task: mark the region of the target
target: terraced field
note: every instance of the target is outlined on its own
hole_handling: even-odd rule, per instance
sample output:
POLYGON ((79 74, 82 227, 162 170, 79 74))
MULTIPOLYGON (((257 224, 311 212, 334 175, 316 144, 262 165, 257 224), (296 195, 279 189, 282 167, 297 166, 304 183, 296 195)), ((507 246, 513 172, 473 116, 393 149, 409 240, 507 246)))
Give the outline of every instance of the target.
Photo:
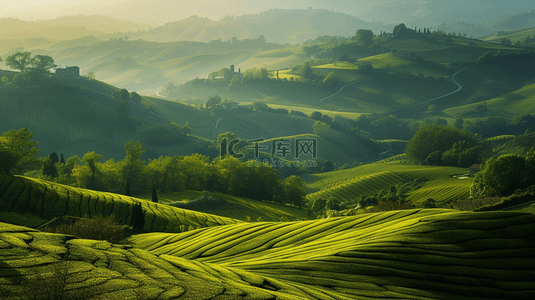
POLYGON ((469 194, 469 189, 472 183, 472 179, 459 179, 451 176, 466 173, 467 169, 462 168, 407 165, 399 164, 395 162, 387 163, 382 162, 364 165, 349 169, 304 176, 307 185, 308 199, 312 200, 321 196, 325 197, 334 196, 343 202, 352 203, 359 197, 363 195, 373 195, 378 192, 389 188, 405 181, 411 181, 417 179, 427 180, 423 187, 409 194, 407 199, 416 205, 430 197, 438 203, 467 198, 469 194))
MULTIPOLYGON (((224 201, 222 203, 211 207, 200 209, 198 211, 209 214, 245 221, 248 216, 253 222, 261 218, 265 221, 279 221, 281 217, 285 217, 290 220, 304 218, 308 218, 306 210, 300 209, 293 207, 265 202, 241 197, 233 196, 217 193, 210 193, 210 196, 224 201)), ((203 193, 198 191, 182 191, 184 192, 164 193, 158 193, 158 199, 159 203, 166 204, 176 201, 181 201, 185 199, 192 200, 203 196, 203 193)), ((142 199, 150 200, 152 195, 137 195, 142 199)))
POLYGON ((180 225, 191 226, 195 228, 231 224, 239 222, 238 220, 185 210, 122 195, 76 188, 40 180, 22 177, 11 177, 0 174, 0 212, 8 213, 10 212, 33 216, 46 220, 65 215, 78 217, 89 216, 107 216, 113 214, 119 224, 129 224, 134 203, 140 203, 145 211, 145 224, 144 231, 151 232, 155 231, 168 232, 180 232, 180 225))

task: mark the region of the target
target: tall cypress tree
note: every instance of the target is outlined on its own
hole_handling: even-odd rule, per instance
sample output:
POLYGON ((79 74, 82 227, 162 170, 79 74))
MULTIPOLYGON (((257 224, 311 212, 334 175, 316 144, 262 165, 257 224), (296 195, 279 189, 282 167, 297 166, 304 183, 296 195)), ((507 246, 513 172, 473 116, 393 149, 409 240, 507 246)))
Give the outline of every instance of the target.
POLYGON ((64 164, 66 163, 64 158, 63 153, 61 153, 61 157, 60 161, 63 165, 64 164))
POLYGON ((157 191, 156 190, 155 184, 153 184, 152 191, 152 200, 154 203, 158 203, 157 191))
POLYGON ((133 208, 132 213, 130 224, 134 230, 137 230, 142 231, 144 227, 145 222, 144 215, 144 211, 142 210, 141 203, 135 203, 133 208))
POLYGON ((125 189, 125 195, 127 196, 131 196, 130 190, 130 186, 129 179, 127 179, 125 189))
POLYGON ((56 152, 52 152, 49 156, 50 160, 50 163, 43 168, 43 175, 48 175, 52 177, 58 177, 57 168, 56 170, 55 163, 59 161, 58 158, 58 156, 56 152))

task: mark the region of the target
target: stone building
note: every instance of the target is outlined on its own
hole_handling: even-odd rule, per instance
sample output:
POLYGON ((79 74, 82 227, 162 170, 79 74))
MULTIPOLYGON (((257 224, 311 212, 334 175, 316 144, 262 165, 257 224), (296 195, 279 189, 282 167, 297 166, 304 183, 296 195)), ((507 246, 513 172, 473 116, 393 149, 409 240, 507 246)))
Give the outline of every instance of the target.
POLYGON ((79 73, 80 68, 76 66, 72 66, 70 67, 66 66, 65 68, 56 68, 56 76, 64 78, 79 78, 80 76, 80 71, 79 73))

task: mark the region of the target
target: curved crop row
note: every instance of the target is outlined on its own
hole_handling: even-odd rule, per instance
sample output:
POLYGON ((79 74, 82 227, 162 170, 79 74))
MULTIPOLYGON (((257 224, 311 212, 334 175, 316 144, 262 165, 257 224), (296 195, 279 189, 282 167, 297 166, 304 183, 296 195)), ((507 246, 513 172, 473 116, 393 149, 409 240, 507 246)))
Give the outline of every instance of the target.
POLYGON ((28 214, 46 220, 65 215, 80 217, 107 216, 113 214, 118 222, 122 224, 129 224, 134 203, 140 203, 145 213, 145 231, 180 232, 181 225, 190 226, 194 228, 232 224, 239 221, 230 218, 215 216, 193 211, 186 210, 132 197, 116 194, 76 188, 64 185, 29 178, 0 175, 0 212, 12 212, 22 214, 28 214))
POLYGON ((147 250, 162 257, 174 257, 185 268, 199 267, 208 272, 216 268, 216 276, 227 278, 241 273, 255 275, 249 280, 263 283, 262 288, 268 293, 272 290, 280 291, 280 285, 291 286, 306 298, 315 299, 365 298, 462 299, 530 299, 535 296, 535 245, 531 239, 535 234, 535 215, 529 213, 507 212, 477 213, 442 210, 406 210, 332 219, 284 223, 246 223, 208 228, 180 234, 153 233, 135 236, 132 240, 134 245, 147 250), (270 289, 265 284, 279 283, 270 289))

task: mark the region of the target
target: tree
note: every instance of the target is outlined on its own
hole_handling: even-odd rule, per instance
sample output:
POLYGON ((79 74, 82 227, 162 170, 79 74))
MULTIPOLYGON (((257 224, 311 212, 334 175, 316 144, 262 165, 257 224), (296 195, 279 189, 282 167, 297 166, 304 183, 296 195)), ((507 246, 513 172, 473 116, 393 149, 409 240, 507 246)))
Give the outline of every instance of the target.
POLYGON ((365 64, 361 64, 358 68, 358 71, 364 74, 370 74, 374 69, 372 65, 373 64, 366 63, 365 64))
POLYGON ((30 66, 32 69, 36 69, 46 73, 48 74, 50 73, 50 69, 54 68, 58 65, 56 65, 53 58, 47 55, 35 55, 30 61, 30 66))
POLYGON ((341 202, 341 201, 336 198, 331 196, 326 202, 325 207, 326 210, 334 210, 338 211, 342 209, 341 202))
POLYGON ((19 130, 13 130, 2 133, 4 134, 0 138, 0 172, 9 175, 22 174, 27 171, 40 168, 42 163, 39 157, 39 148, 36 147, 38 143, 37 141, 33 141, 33 133, 26 128, 23 128, 19 130))
POLYGON ((158 203, 158 199, 157 194, 156 187, 153 183, 152 192, 152 202, 157 203, 158 203))
POLYGON ((321 120, 323 115, 322 116, 321 112, 317 111, 315 111, 311 113, 310 118, 314 119, 315 120, 319 120, 317 121, 321 120))
POLYGON ((129 114, 130 110, 128 102, 130 98, 130 94, 126 89, 122 89, 117 91, 113 93, 113 98, 117 103, 117 110, 118 118, 119 120, 124 122, 125 121, 129 118, 129 114))
POLYGON ((82 157, 81 161, 84 162, 84 165, 74 166, 72 173, 73 176, 76 177, 79 187, 84 187, 90 189, 99 189, 100 185, 101 173, 99 167, 98 169, 99 160, 103 158, 103 155, 98 154, 93 151, 87 153, 82 157))
POLYGON ((311 207, 311 211, 315 213, 319 213, 323 211, 325 209, 327 201, 328 200, 322 197, 319 197, 314 200, 312 205, 311 207))
POLYGON ((500 41, 501 44, 509 46, 512 45, 512 41, 509 39, 504 37, 504 39, 503 37, 500 41))
POLYGON ((131 140, 124 144, 124 148, 126 152, 125 158, 120 162, 121 176, 124 182, 128 182, 134 186, 134 192, 142 186, 142 177, 143 171, 145 166, 144 161, 141 160, 141 156, 146 152, 143 148, 139 140, 135 142, 131 140))
POLYGON ((310 62, 305 62, 305 63, 299 70, 300 75, 307 79, 311 77, 313 73, 312 68, 310 62))
POLYGON ((300 207, 304 206, 305 202, 306 193, 304 189, 304 181, 302 178, 295 175, 291 175, 291 176, 286 178, 283 183, 284 190, 284 194, 286 198, 286 202, 296 206, 300 207))
POLYGON ((96 80, 95 73, 91 71, 90 70, 87 74, 87 78, 90 80, 96 80))
POLYGON ((52 152, 49 156, 49 162, 45 166, 43 170, 43 175, 47 175, 53 177, 58 177, 58 172, 56 168, 55 164, 59 162, 58 156, 56 152, 52 152))
POLYGON ((406 25, 403 23, 400 24, 395 26, 393 30, 393 35, 396 36, 403 36, 407 35, 408 30, 407 29, 406 25))
POLYGON ((458 129, 462 129, 464 124, 464 120, 462 118, 458 118, 454 120, 453 127, 458 129))
POLYGON ((332 161, 326 160, 325 160, 322 165, 321 172, 326 172, 333 171, 334 169, 334 165, 332 161))
POLYGON ((224 68, 223 68, 218 71, 218 75, 222 77, 227 81, 230 81, 234 75, 234 73, 229 69, 231 68, 226 67, 224 68))
POLYGON ((128 178, 126 179, 125 192, 124 194, 127 196, 131 196, 130 186, 130 182, 128 178))
POLYGON ((470 192, 471 197, 477 198, 487 196, 509 196, 517 189, 524 188, 534 183, 530 182, 530 172, 534 172, 528 169, 529 165, 526 162, 526 158, 515 154, 500 155, 497 159, 492 158, 485 163, 482 171, 476 173, 470 192))
POLYGON ((206 103, 206 108, 208 109, 212 109, 220 105, 221 101, 221 98, 217 95, 209 97, 206 103))
POLYGON ((133 207, 132 212, 130 224, 134 230, 138 231, 142 231, 144 227, 145 223, 145 212, 142 208, 140 203, 135 203, 133 207))
POLYGON ((366 29, 360 29, 356 31, 356 40, 366 48, 373 44, 373 40, 374 34, 372 30, 366 29))
POLYGON ((270 111, 271 109, 266 103, 258 101, 256 101, 251 104, 252 108, 256 111, 270 111))
POLYGON ((8 66, 13 69, 20 70, 22 73, 30 63, 31 62, 30 57, 31 53, 29 52, 18 52, 8 57, 7 57, 5 62, 6 66, 8 66))
POLYGON ((331 87, 335 87, 339 85, 340 82, 338 78, 334 75, 334 71, 331 71, 325 78, 323 81, 323 83, 327 86, 331 87))
POLYGON ((135 103, 140 104, 142 101, 142 97, 136 92, 131 92, 130 95, 130 99, 135 103))
POLYGON ((324 137, 327 137, 329 133, 330 129, 330 127, 329 125, 325 123, 320 121, 316 121, 313 125, 313 132, 317 135, 324 137))
POLYGON ((478 146, 478 141, 477 137, 465 131, 451 127, 433 124, 424 127, 417 131, 413 137, 408 143, 406 147, 406 154, 417 163, 425 164, 427 159, 430 154, 439 151, 440 156, 441 154, 451 149, 456 142, 466 141, 463 145, 464 149, 469 149, 475 146, 478 146))
POLYGON ((260 36, 259 34, 258 40, 259 44, 265 44, 266 42, 265 36, 262 34, 260 36))

